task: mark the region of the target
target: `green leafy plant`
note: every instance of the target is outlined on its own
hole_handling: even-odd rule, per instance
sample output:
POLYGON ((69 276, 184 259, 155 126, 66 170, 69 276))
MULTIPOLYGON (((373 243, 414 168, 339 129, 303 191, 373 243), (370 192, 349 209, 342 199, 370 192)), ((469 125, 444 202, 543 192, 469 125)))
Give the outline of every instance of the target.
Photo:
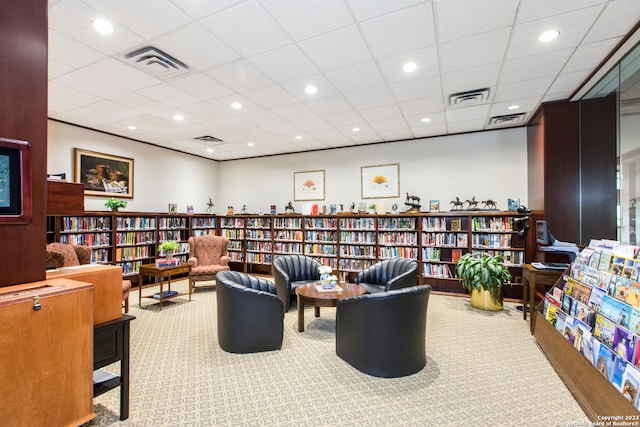
POLYGON ((120 208, 123 208, 127 206, 127 201, 111 197, 105 201, 105 206, 112 210, 112 211, 116 211, 120 208))
POLYGON ((489 291, 492 295, 498 295, 504 283, 509 281, 512 277, 507 267, 503 264, 500 256, 492 256, 485 254, 477 254, 465 253, 456 263, 456 271, 457 275, 461 280, 462 286, 469 290, 482 290, 489 291))
POLYGON ((164 251, 173 251, 177 250, 179 246, 179 242, 177 241, 171 240, 167 240, 162 242, 159 246, 160 249, 164 251))

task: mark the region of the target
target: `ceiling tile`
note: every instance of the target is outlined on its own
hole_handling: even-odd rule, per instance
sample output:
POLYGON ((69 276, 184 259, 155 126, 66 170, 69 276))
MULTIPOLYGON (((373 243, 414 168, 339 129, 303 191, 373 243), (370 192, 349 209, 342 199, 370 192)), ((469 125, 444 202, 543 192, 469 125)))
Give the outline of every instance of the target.
POLYGON ((90 94, 97 96, 106 98, 121 93, 132 90, 137 90, 160 83, 159 80, 151 76, 121 62, 112 58, 107 58, 59 77, 54 80, 64 85, 76 88, 90 94))
POLYGON ((379 66, 386 82, 391 83, 422 78, 439 74, 440 68, 440 64, 438 60, 438 52, 436 46, 431 46, 426 48, 387 57, 383 58, 378 61, 379 66), (408 62, 412 62, 416 64, 418 68, 414 72, 408 73, 403 70, 403 66, 408 62))
POLYGON ((443 111, 443 101, 442 96, 437 96, 435 97, 422 99, 402 102, 399 102, 398 105, 403 114, 408 115, 415 115, 426 114, 435 112, 439 111, 443 111))
POLYGON ((104 54, 82 44, 69 37, 54 30, 50 29, 48 36, 48 60, 54 60, 61 64, 71 67, 77 68, 99 60, 104 58, 104 54))
POLYGON ((538 96, 546 91, 553 81, 555 76, 549 76, 537 79, 505 84, 500 84, 497 89, 494 102, 500 102, 517 101, 518 99, 527 98, 538 96))
POLYGON ((314 117, 315 113, 310 109, 301 103, 297 103, 271 109, 271 111, 282 118, 282 119, 291 121, 305 119, 305 118, 314 117))
POLYGON ((195 103, 199 101, 197 98, 177 88, 166 83, 162 83, 158 85, 145 88, 138 91, 139 94, 143 95, 172 107, 178 107, 195 103))
POLYGON ((242 93, 243 95, 263 108, 268 109, 292 104, 297 102, 297 99, 279 85, 273 85, 242 93))
POLYGON ((501 67, 501 63, 499 62, 443 74, 441 78, 442 82, 442 89, 445 95, 466 91, 485 88, 495 89, 501 67))
POLYGON ((588 78, 590 74, 590 70, 584 70, 567 73, 563 73, 557 76, 555 80, 548 90, 549 93, 553 93, 564 92, 568 91, 572 92, 578 89, 582 82, 588 78))
POLYGON ((394 98, 398 102, 408 101, 410 100, 433 97, 441 94, 440 76, 433 76, 420 79, 415 79, 388 85, 394 98))
POLYGON ((210 103, 201 102, 193 104, 180 107, 180 111, 187 115, 191 116, 196 117, 204 122, 212 120, 225 118, 230 117, 232 113, 228 112, 223 109, 210 104, 210 103))
POLYGON ((440 46, 441 58, 441 66, 444 73, 480 66, 502 61, 507 47, 511 30, 508 28, 498 30, 489 32, 466 38, 444 43, 440 46))
POLYGON ((271 85, 274 83, 258 69, 245 60, 238 60, 215 68, 205 73, 206 74, 238 92, 243 92, 271 85))
POLYGON ((443 135, 447 135, 447 128, 445 124, 441 124, 431 127, 424 127, 413 129, 412 127, 412 132, 415 138, 423 138, 443 135))
POLYGON ((587 8, 598 5, 603 6, 608 0, 565 0, 561 1, 551 0, 522 0, 518 18, 518 23, 537 20, 574 11, 581 8, 587 8))
POLYGON ((64 85, 55 80, 48 83, 48 96, 54 99, 63 100, 74 108, 91 104, 99 101, 100 98, 86 93, 69 86, 64 85))
POLYGON ((620 42, 621 38, 613 38, 598 42, 583 44, 576 49, 571 57, 564 67, 563 72, 570 72, 589 69, 589 70, 593 70, 617 45, 620 42))
POLYGON ((477 119, 473 120, 467 120, 450 122, 448 121, 447 125, 447 129, 448 133, 463 133, 470 132, 476 130, 480 128, 484 128, 485 120, 483 119, 477 119))
POLYGON ((375 88, 365 89, 355 92, 345 93, 344 95, 347 99, 356 109, 367 108, 390 104, 394 101, 392 94, 386 86, 380 86, 375 88))
POLYGON ((387 0, 345 0, 356 17, 358 21, 364 21, 400 10, 420 3, 424 3, 426 0, 395 0, 391 1, 387 0))
POLYGON ((383 57, 420 49, 435 44, 436 40, 433 22, 432 3, 421 3, 412 7, 361 23, 361 30, 375 57, 383 57))
POLYGON ((337 128, 346 126, 350 129, 355 126, 362 123, 366 122, 357 112, 353 111, 349 112, 327 115, 322 117, 333 126, 337 128))
POLYGON ((368 123, 371 128, 378 133, 382 131, 403 130, 407 131, 409 130, 407 122, 404 118, 397 118, 395 119, 389 119, 380 121, 370 122, 368 123))
POLYGON ((608 2, 604 10, 592 27, 583 41, 583 43, 591 43, 597 41, 614 38, 620 38, 626 35, 640 20, 640 8, 637 0, 617 0, 608 2))
POLYGON ((199 70, 204 70, 239 59, 239 55, 199 24, 192 23, 164 35, 154 40, 154 44, 170 55, 187 64, 192 71, 199 70))
POLYGON ((462 121, 477 120, 484 120, 487 116, 490 109, 490 104, 482 105, 469 107, 450 109, 445 111, 446 120, 448 125, 454 122, 462 121))
POLYGON ((317 99, 310 100, 305 103, 309 108, 317 114, 322 115, 337 113, 343 112, 352 111, 353 109, 352 105, 342 96, 337 95, 335 96, 325 97, 317 99))
POLYGON ((285 28, 287 33, 296 41, 304 40, 342 28, 354 24, 347 8, 342 0, 311 0, 301 1, 279 0, 261 0, 263 7, 285 28))
POLYGON ((327 77, 338 90, 342 92, 354 91, 381 86, 385 83, 379 70, 375 63, 371 61, 367 61, 362 63, 328 72, 327 77))
POLYGON ((359 110, 360 115, 368 122, 375 121, 400 118, 402 117, 402 114, 396 103, 392 103, 394 104, 390 104, 369 108, 359 110))
POLYGON ((73 68, 53 60, 50 57, 48 60, 48 67, 47 69, 48 79, 51 80, 73 70, 73 68))
POLYGON ((313 63, 319 68, 324 71, 329 71, 371 60, 372 56, 361 35, 355 26, 350 26, 303 42, 299 45, 302 50, 309 58, 313 58, 313 63))
POLYGON ((447 0, 435 2, 435 8, 438 25, 439 40, 443 43, 484 33, 511 26, 514 22, 518 5, 518 1, 508 0, 488 0, 484 1, 470 0, 447 0))
POLYGON ((233 6, 246 1, 247 0, 217 0, 213 1, 191 0, 170 0, 172 2, 190 16, 196 19, 200 19, 233 6))
POLYGON ((217 98, 228 96, 234 93, 231 89, 203 73, 195 73, 176 79, 170 81, 167 83, 180 89, 202 100, 211 100, 217 98))
POLYGON ((185 24, 190 21, 190 17, 177 7, 167 1, 162 7, 157 7, 157 0, 138 0, 134 1, 126 0, 83 0, 109 19, 118 22, 137 34, 146 39, 150 39, 158 36, 164 32, 171 30, 185 24), (144 16, 144 20, 139 18, 144 16))
POLYGON ((280 83, 320 73, 318 69, 302 52, 297 46, 290 44, 290 45, 258 55, 248 58, 251 63, 274 81, 280 83))
POLYGON ((282 87, 288 91, 291 95, 295 97, 300 101, 304 102, 311 101, 325 97, 336 96, 337 92, 331 83, 321 74, 318 74, 287 82, 282 84, 282 87), (309 86, 315 86, 317 90, 317 93, 310 94, 306 93, 305 88, 309 86))
POLYGON ((200 21, 202 25, 241 55, 246 57, 280 47, 290 43, 290 39, 282 29, 256 1, 249 1, 211 16, 200 21))
POLYGON ((571 55, 574 51, 574 47, 561 50, 508 60, 504 65, 500 81, 501 84, 506 84, 521 81, 529 80, 558 74, 563 68, 571 55))

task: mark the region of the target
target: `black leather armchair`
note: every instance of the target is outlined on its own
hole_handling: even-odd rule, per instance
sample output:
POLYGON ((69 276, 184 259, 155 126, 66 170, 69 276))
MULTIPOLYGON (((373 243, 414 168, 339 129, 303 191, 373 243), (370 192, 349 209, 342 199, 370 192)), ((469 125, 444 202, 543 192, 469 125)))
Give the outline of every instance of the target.
POLYGON ((243 273, 232 271, 219 271, 216 276, 217 284, 217 316, 218 340, 221 348, 227 352, 238 353, 251 353, 281 349, 283 340, 283 327, 284 312, 282 303, 276 294, 275 286, 270 281, 243 273))
POLYGON ((319 268, 323 265, 313 258, 302 255, 280 255, 275 257, 273 264, 274 268, 274 276, 277 293, 283 304, 285 311, 288 311, 291 304, 291 297, 295 298, 295 289, 308 283, 315 282, 320 280, 319 268))
POLYGON ((431 290, 430 285, 421 285, 383 293, 370 294, 339 300, 337 304, 336 321, 336 354, 358 370, 373 376, 390 378, 406 376, 419 372, 426 364, 426 318, 428 302, 431 290))
POLYGON ((418 284, 418 264, 416 260, 405 258, 398 258, 381 261, 365 269, 358 274, 355 280, 356 283, 364 287, 368 293, 372 293, 385 292, 406 287, 414 286, 418 284))

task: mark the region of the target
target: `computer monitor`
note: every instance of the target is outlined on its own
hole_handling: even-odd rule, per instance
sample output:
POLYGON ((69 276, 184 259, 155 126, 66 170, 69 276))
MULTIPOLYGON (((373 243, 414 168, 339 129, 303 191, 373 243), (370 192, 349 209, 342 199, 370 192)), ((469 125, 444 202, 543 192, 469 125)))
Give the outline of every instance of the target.
POLYGON ((537 220, 536 223, 536 242, 539 244, 545 245, 549 243, 548 238, 548 233, 547 222, 544 220, 537 220))

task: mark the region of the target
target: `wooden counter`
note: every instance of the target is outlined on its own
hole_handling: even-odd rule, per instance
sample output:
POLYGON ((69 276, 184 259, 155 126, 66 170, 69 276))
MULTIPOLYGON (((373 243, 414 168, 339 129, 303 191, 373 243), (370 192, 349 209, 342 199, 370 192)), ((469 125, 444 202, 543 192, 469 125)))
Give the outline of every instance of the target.
POLYGON ((94 264, 69 267, 64 267, 46 272, 46 279, 63 278, 91 283, 94 285, 93 298, 93 325, 101 324, 108 321, 120 319, 122 315, 122 268, 119 266, 94 264))

